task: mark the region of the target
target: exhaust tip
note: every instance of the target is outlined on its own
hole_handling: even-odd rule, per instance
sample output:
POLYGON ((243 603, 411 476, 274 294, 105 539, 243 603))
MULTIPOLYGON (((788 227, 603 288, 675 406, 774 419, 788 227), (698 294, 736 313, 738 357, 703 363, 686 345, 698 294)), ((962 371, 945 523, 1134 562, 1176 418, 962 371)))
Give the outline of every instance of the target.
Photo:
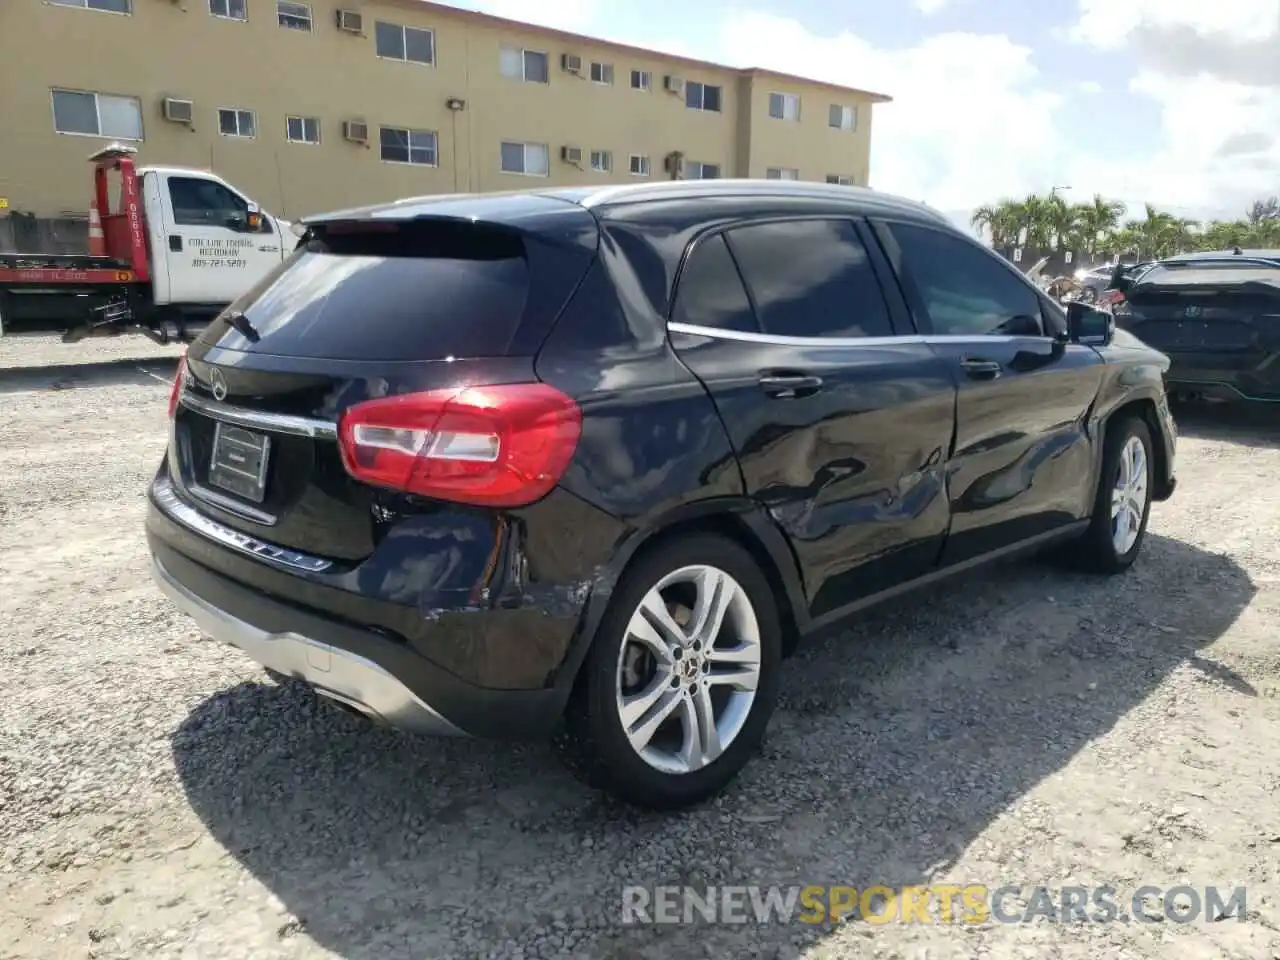
POLYGON ((317 695, 344 712, 359 718, 363 721, 383 725, 384 721, 378 715, 362 704, 343 696, 319 687, 314 687, 317 695))

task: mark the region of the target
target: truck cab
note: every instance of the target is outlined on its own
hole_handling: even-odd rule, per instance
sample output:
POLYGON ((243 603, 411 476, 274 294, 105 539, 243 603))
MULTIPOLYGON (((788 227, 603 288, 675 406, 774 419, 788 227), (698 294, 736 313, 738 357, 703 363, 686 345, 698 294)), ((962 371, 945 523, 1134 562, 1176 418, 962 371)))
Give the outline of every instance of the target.
POLYGON ((150 260, 154 303, 158 306, 173 306, 190 313, 215 312, 235 299, 282 262, 297 242, 289 223, 264 212, 245 194, 210 171, 172 167, 146 167, 139 169, 150 260))

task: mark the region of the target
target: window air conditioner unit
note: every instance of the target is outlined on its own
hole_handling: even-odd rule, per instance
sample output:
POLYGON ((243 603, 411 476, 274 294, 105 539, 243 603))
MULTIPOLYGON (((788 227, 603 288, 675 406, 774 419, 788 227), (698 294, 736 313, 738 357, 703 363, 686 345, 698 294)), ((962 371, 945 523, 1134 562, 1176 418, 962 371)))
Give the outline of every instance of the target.
POLYGON ((562 54, 562 68, 564 72, 576 75, 581 74, 583 65, 581 56, 574 54, 562 54))
POLYGON ((194 121, 194 101, 167 97, 163 101, 163 114, 165 119, 171 122, 189 124, 194 121))
POLYGON ((340 9, 336 11, 337 28, 342 31, 360 35, 363 35, 363 18, 360 12, 349 10, 340 9))
POLYGON ((684 90, 684 82, 683 78, 672 75, 666 75, 664 78, 664 89, 668 92, 675 94, 683 94, 684 90))
POLYGON ((342 123, 342 133, 345 140, 358 143, 365 143, 368 139, 369 134, 368 129, 368 125, 365 121, 347 120, 342 123))
POLYGON ((563 146, 561 152, 562 160, 566 163, 577 165, 582 164, 582 148, 575 146, 563 146))

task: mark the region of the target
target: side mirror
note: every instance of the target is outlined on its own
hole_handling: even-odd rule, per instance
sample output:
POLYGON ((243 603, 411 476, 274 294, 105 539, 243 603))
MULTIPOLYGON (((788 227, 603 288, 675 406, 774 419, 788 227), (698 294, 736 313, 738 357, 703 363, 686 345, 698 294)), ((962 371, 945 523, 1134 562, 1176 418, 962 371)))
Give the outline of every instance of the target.
POLYGON ((224 225, 228 228, 236 232, 246 232, 249 227, 249 220, 247 216, 242 214, 228 214, 224 221, 224 225))
POLYGON ((1075 342, 1093 344, 1105 346, 1111 343, 1116 329, 1115 318, 1110 312, 1099 310, 1080 301, 1071 301, 1066 307, 1069 337, 1075 342))

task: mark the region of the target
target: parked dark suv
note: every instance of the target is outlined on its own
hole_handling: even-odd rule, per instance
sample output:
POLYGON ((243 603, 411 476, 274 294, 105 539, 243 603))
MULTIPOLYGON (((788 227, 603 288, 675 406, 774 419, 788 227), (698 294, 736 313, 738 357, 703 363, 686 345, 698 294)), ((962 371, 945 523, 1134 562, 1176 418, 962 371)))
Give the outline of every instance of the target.
POLYGON ((1161 381, 1168 360, 1112 326, 1109 315, 1077 305, 1067 315, 1012 267, 924 207, 867 190, 773 181, 715 181, 412 200, 312 219, 305 247, 220 316, 188 352, 172 394, 170 447, 151 488, 147 529, 159 585, 210 634, 237 645, 274 673, 308 681, 322 696, 407 729, 497 737, 553 736, 591 782, 638 804, 673 807, 700 801, 726 785, 758 746, 777 696, 781 660, 800 636, 888 596, 991 559, 1053 545, 1084 567, 1111 573, 1127 569, 1141 548, 1150 504, 1172 495, 1175 436, 1161 381))
POLYGON ((1119 279, 1112 302, 1117 325, 1170 357, 1171 365, 1166 378, 1173 397, 1249 402, 1261 405, 1280 403, 1280 250, 1236 251, 1188 253, 1158 261, 1134 276, 1119 279))

